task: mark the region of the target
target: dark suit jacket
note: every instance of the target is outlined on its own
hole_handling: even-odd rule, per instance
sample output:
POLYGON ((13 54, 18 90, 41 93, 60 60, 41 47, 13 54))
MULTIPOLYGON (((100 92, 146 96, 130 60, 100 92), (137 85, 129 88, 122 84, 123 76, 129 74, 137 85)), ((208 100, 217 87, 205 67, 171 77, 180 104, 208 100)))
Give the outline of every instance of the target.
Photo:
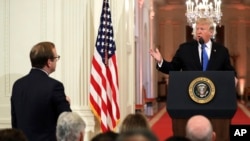
MULTIPOLYGON (((159 68, 157 64, 157 69, 162 72, 168 74, 170 70, 171 71, 181 71, 179 70, 188 71, 202 71, 202 66, 200 61, 198 47, 198 42, 196 41, 192 41, 194 42, 189 42, 181 44, 171 62, 166 62, 168 61, 164 60, 162 66, 160 67, 159 68)), ((235 71, 230 62, 230 58, 229 54, 228 49, 221 45, 214 42, 212 42, 212 46, 211 55, 208 63, 207 70, 208 71, 235 71)))
POLYGON ((16 81, 13 86, 11 100, 11 107, 12 127, 20 129, 24 132, 27 137, 29 141, 56 141, 56 127, 57 119, 60 113, 66 111, 71 111, 69 103, 66 100, 66 96, 64 92, 64 87, 62 83, 50 77, 44 72, 38 69, 31 69, 30 73, 22 78, 16 81))

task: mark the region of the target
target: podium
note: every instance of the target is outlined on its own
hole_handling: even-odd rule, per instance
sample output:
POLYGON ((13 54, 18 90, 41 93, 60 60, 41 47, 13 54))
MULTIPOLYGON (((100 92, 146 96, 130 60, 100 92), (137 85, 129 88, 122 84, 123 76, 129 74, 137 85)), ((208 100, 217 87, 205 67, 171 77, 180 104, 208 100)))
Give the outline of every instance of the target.
POLYGON ((198 114, 203 115, 210 119, 214 130, 216 133, 216 140, 221 141, 229 141, 229 129, 232 117, 233 117, 236 111, 237 107, 236 91, 235 86, 234 72, 230 71, 173 71, 169 73, 169 80, 167 102, 167 111, 172 119, 172 126, 174 135, 185 136, 185 128, 187 120, 192 116, 198 114), (204 91, 200 90, 205 83, 206 87, 206 95, 204 91))

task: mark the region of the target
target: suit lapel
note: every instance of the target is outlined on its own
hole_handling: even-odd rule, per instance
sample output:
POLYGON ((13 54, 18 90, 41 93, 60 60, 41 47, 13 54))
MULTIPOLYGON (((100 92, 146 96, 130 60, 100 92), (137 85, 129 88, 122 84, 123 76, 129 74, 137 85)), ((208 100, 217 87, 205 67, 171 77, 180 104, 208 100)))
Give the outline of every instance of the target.
POLYGON ((211 70, 209 69, 213 68, 212 64, 216 64, 216 55, 217 55, 216 51, 216 47, 212 41, 212 46, 210 58, 208 63, 207 70, 211 70))
POLYGON ((202 66, 200 60, 198 47, 198 43, 196 42, 195 41, 192 45, 192 49, 194 50, 192 50, 195 62, 195 64, 197 67, 198 68, 202 69, 202 66))

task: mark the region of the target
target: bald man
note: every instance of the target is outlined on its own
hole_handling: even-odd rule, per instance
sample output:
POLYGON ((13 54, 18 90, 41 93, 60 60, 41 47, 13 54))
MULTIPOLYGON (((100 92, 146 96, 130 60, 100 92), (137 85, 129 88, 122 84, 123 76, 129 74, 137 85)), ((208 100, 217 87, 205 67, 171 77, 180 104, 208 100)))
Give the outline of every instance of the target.
POLYGON ((188 121, 186 125, 186 137, 188 138, 192 141, 215 141, 216 137, 216 134, 213 130, 213 128, 211 122, 210 123, 209 119, 202 115, 194 115, 196 116, 192 116, 188 121))

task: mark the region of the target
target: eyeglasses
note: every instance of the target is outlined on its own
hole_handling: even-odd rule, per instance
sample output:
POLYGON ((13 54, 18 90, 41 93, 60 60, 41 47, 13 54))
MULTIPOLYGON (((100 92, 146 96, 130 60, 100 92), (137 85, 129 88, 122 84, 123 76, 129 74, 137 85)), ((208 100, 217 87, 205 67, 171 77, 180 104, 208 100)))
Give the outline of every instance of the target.
POLYGON ((59 60, 60 59, 60 55, 57 56, 52 58, 55 59, 59 60))

